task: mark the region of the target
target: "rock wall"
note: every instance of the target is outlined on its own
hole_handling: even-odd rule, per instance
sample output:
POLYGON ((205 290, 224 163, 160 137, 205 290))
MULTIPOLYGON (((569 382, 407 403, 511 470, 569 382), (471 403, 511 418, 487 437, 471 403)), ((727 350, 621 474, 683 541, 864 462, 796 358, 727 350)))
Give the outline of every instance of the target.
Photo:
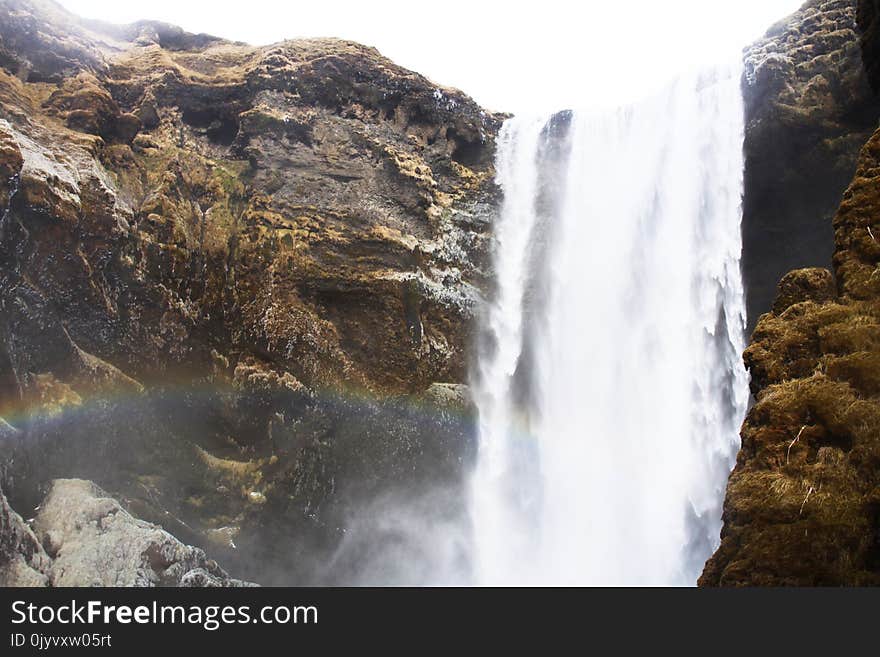
MULTIPOLYGON (((786 272, 800 267, 830 267, 833 239, 831 220, 854 171, 859 150, 871 135, 880 115, 880 99, 873 93, 862 63, 857 26, 857 0, 810 0, 797 12, 773 26, 761 40, 746 49, 743 87, 746 115, 743 226, 743 268, 750 332, 761 314, 771 309, 777 282, 786 272)), ((863 10, 861 21, 869 20, 863 10)))
POLYGON ((721 547, 707 564, 700 583, 704 585, 880 585, 880 275, 880 246, 871 234, 880 230, 880 131, 864 147, 856 175, 834 220, 836 285, 827 269, 794 270, 783 279, 773 312, 761 317, 745 356, 757 401, 747 416, 742 432, 743 444, 727 489, 721 547))
MULTIPOLYGON (((42 3, 7 3, 2 48, 7 65, 0 86, 7 204, 14 215, 4 220, 3 245, 7 296, 32 294, 54 305, 51 321, 64 324, 71 342, 140 381, 181 368, 205 369, 218 360, 212 350, 229 361, 229 373, 249 357, 273 364, 307 387, 345 383, 374 391, 419 391, 434 381, 462 381, 467 325, 485 249, 485 224, 492 193, 492 140, 499 121, 465 97, 393 65, 369 47, 333 40, 296 41, 259 49, 210 39, 169 40, 167 27, 148 23, 131 28, 124 43, 71 26, 70 36, 40 11, 42 3), (44 49, 69 53, 71 59, 46 65, 44 49)), ((24 370, 23 355, 9 348, 13 370, 24 370)), ((28 300, 29 315, 37 313, 35 300, 28 300)))
POLYGON ((861 44, 862 58, 869 82, 874 92, 880 92, 880 3, 876 0, 858 0, 857 22, 861 35, 861 44))
POLYGON ((0 421, 9 435, 3 461, 7 494, 16 509, 34 508, 56 478, 78 477, 95 481, 135 512, 197 545, 216 547, 226 563, 263 582, 321 582, 320 560, 333 553, 365 492, 417 497, 459 478, 473 445, 472 411, 461 392, 477 290, 485 284, 489 220, 497 192, 492 181, 494 138, 501 121, 461 94, 399 67, 371 48, 339 40, 299 40, 256 48, 149 21, 121 27, 79 20, 49 0, 4 0, 0 2, 0 421), (460 404, 437 403, 437 383, 459 390, 460 404))
MULTIPOLYGON (((861 150, 855 173, 833 220, 833 272, 820 268, 796 269, 782 278, 772 310, 760 318, 744 357, 751 374, 756 401, 742 428, 742 447, 727 489, 721 547, 707 563, 699 584, 706 586, 763 585, 880 585, 880 242, 880 134, 877 130, 861 150)), ((865 66, 870 74, 877 64, 866 56, 865 66)), ((876 32, 866 32, 862 42, 876 38, 876 32)), ((864 53, 877 52, 869 42, 864 53)))

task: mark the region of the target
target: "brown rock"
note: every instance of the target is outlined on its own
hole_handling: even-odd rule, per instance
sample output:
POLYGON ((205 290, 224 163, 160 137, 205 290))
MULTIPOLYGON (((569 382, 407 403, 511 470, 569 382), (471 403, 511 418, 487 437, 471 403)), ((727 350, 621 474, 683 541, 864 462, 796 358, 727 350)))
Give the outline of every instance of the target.
POLYGON ((18 178, 0 181, 0 193, 12 198, 0 236, 0 412, 22 435, 8 459, 14 484, 8 494, 21 509, 36 506, 50 480, 75 477, 94 481, 146 520, 160 523, 188 543, 204 545, 226 536, 223 558, 272 583, 335 582, 322 568, 362 503, 395 488, 458 485, 473 443, 473 424, 466 412, 417 397, 434 382, 463 383, 475 302, 485 281, 491 218, 497 193, 493 180, 494 138, 501 121, 465 96, 394 64, 372 48, 334 39, 296 40, 259 48, 151 22, 119 27, 79 20, 44 0, 14 0, 0 4, 0 100, 0 164, 18 178), (247 478, 228 476, 245 468, 247 478))
POLYGON ((834 220, 836 240, 835 273, 843 294, 834 298, 830 273, 823 270, 794 271, 783 279, 773 313, 762 315, 744 357, 752 376, 752 389, 758 399, 742 426, 742 446, 727 488, 721 546, 707 563, 699 584, 707 586, 762 585, 880 585, 880 287, 872 285, 871 274, 880 262, 880 255, 864 237, 876 218, 875 199, 880 186, 880 168, 875 164, 880 134, 878 130, 861 153, 857 173, 834 220))
MULTIPOLYGON (((381 392, 418 391, 435 380, 462 380, 472 312, 487 253, 487 220, 493 199, 492 144, 500 122, 458 91, 443 88, 390 62, 373 49, 338 40, 303 40, 259 48, 189 35, 176 28, 146 22, 130 30, 112 29, 109 37, 152 40, 149 49, 118 41, 111 50, 97 40, 90 47, 101 54, 71 67, 51 94, 10 77, 0 80, 0 99, 10 111, 22 111, 7 140, 25 153, 18 202, 29 218, 6 240, 10 258, 29 250, 40 256, 15 263, 20 276, 41 281, 40 293, 76 344, 140 380, 167 368, 202 366, 211 350, 203 339, 206 318, 227 352, 256 350, 306 385, 353 385, 381 392), (48 267, 64 253, 64 267, 48 267), (71 130, 61 130, 54 121, 62 119, 71 130)), ((61 33, 56 16, 38 3, 15 4, 47 33, 61 33)), ((70 21, 79 44, 98 26, 70 21)))
MULTIPOLYGON (((880 577, 880 283, 875 281, 880 255, 874 236, 880 209, 880 130, 868 138, 862 131, 877 124, 877 99, 863 90, 869 79, 876 88, 876 1, 826 2, 809 2, 790 19, 773 28, 762 43, 764 62, 756 68, 770 102, 752 100, 764 109, 762 135, 754 144, 775 150, 776 163, 765 162, 783 171, 782 181, 756 161, 770 152, 758 150, 747 164, 745 222, 774 215, 772 222, 752 234, 775 230, 786 247, 768 240, 763 251, 752 249, 751 259, 763 259, 781 248, 790 249, 793 264, 824 264, 803 251, 808 242, 832 244, 814 229, 850 161, 851 143, 867 139, 833 220, 834 274, 819 268, 794 271, 782 278, 772 312, 761 315, 744 356, 757 402, 748 413, 741 432, 742 446, 726 492, 721 546, 708 562, 698 584, 706 586, 778 585, 879 585, 880 577), (860 72, 850 20, 858 3, 866 75, 860 72), (813 146, 797 146, 798 139, 807 136, 813 146), (803 202, 810 204, 812 214, 803 214, 803 202), (838 160, 829 168, 828 157, 835 153, 838 160), (798 136, 795 126, 811 127, 798 136)), ((753 242, 746 238, 746 254, 753 242)))
POLYGON ((837 294, 836 285, 832 273, 826 269, 818 268, 809 268, 792 271, 785 275, 780 282, 777 291, 777 296, 772 308, 774 314, 779 315, 794 304, 809 301, 820 304, 836 299, 837 294))
POLYGON ((880 136, 876 132, 862 150, 854 180, 845 193, 839 211, 834 220, 835 236, 835 248, 834 262, 842 292, 853 299, 876 299, 880 293, 880 240, 880 189, 877 182, 880 177, 880 136))

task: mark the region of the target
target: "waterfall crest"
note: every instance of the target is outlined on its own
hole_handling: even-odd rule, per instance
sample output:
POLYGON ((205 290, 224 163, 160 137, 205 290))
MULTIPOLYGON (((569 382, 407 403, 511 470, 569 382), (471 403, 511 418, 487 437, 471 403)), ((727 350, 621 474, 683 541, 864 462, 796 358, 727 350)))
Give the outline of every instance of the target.
POLYGON ((479 412, 480 452, 470 488, 476 584, 692 585, 718 541, 725 484, 738 446, 738 431, 748 400, 747 375, 742 364, 745 316, 740 270, 743 113, 737 65, 678 80, 661 94, 639 104, 604 113, 578 112, 508 119, 501 132, 497 154, 497 180, 504 193, 494 252, 496 287, 486 310, 473 383, 479 412))

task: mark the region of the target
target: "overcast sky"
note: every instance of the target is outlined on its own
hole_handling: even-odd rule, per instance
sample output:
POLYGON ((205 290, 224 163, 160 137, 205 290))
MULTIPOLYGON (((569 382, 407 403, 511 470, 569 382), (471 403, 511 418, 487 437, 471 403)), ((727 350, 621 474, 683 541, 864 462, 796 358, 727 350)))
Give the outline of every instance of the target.
POLYGON ((65 7, 83 16, 121 23, 147 18, 176 24, 188 29, 260 45, 302 36, 338 36, 375 46, 387 57, 444 85, 461 88, 489 109, 519 112, 614 104, 646 95, 681 71, 728 58, 765 32, 768 27, 800 6, 802 0, 738 0, 732 3, 709 0, 612 0, 569 2, 558 0, 534 0, 528 2, 485 0, 435 0, 429 3, 412 0, 318 0, 294 1, 150 0, 146 2, 121 2, 117 0, 60 0, 65 7))

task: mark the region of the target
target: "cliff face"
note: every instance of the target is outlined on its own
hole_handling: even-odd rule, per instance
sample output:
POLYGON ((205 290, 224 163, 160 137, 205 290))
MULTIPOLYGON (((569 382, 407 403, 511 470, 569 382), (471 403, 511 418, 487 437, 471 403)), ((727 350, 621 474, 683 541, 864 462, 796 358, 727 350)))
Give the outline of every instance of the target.
POLYGON ((495 197, 491 156, 500 121, 462 94, 398 67, 371 48, 336 40, 294 41, 256 48, 149 22, 122 27, 80 21, 49 1, 0 1, 0 396, 7 492, 18 508, 36 505, 51 478, 76 476, 94 480, 141 514, 200 544, 215 542, 243 564, 264 561, 290 581, 313 581, 313 569, 298 554, 333 549, 362 493, 455 480, 469 452, 472 432, 466 400, 452 384, 463 382, 476 288, 485 282, 488 220, 495 197))
POLYGON ((743 268, 750 332, 761 314, 770 310, 778 280, 791 269, 814 266, 827 267, 831 264, 833 238, 831 221, 841 196, 852 177, 860 147, 868 140, 880 115, 880 100, 872 91, 862 63, 857 27, 857 0, 810 0, 796 13, 771 28, 763 38, 746 50, 743 87, 745 106, 745 190, 743 212, 743 268))
MULTIPOLYGON (((880 585, 880 267, 880 134, 877 130, 860 152, 856 171, 833 220, 833 273, 821 267, 791 271, 781 281, 772 311, 761 317, 745 355, 756 400, 742 428, 742 447, 727 489, 721 547, 706 565, 700 585, 880 585)), ((866 55, 866 70, 875 71, 877 62, 866 55)), ((870 44, 864 52, 876 52, 870 44)))
POLYGON ((374 50, 341 41, 301 41, 259 49, 180 33, 169 27, 146 24, 91 36, 85 27, 60 36, 48 32, 38 4, 17 11, 7 5, 3 23, 2 134, 7 204, 16 216, 4 221, 4 259, 17 275, 3 289, 25 288, 53 301, 56 321, 64 323, 72 342, 139 380, 179 367, 203 368, 211 363, 213 346, 234 365, 248 354, 277 364, 306 386, 349 384, 380 391, 415 391, 436 380, 462 380, 465 326, 484 247, 483 222, 490 188, 492 140, 498 122, 460 93, 440 88, 384 59, 374 50), (54 267, 44 266, 53 255, 76 254, 54 267), (69 54, 64 62, 49 61, 45 50, 69 54))

